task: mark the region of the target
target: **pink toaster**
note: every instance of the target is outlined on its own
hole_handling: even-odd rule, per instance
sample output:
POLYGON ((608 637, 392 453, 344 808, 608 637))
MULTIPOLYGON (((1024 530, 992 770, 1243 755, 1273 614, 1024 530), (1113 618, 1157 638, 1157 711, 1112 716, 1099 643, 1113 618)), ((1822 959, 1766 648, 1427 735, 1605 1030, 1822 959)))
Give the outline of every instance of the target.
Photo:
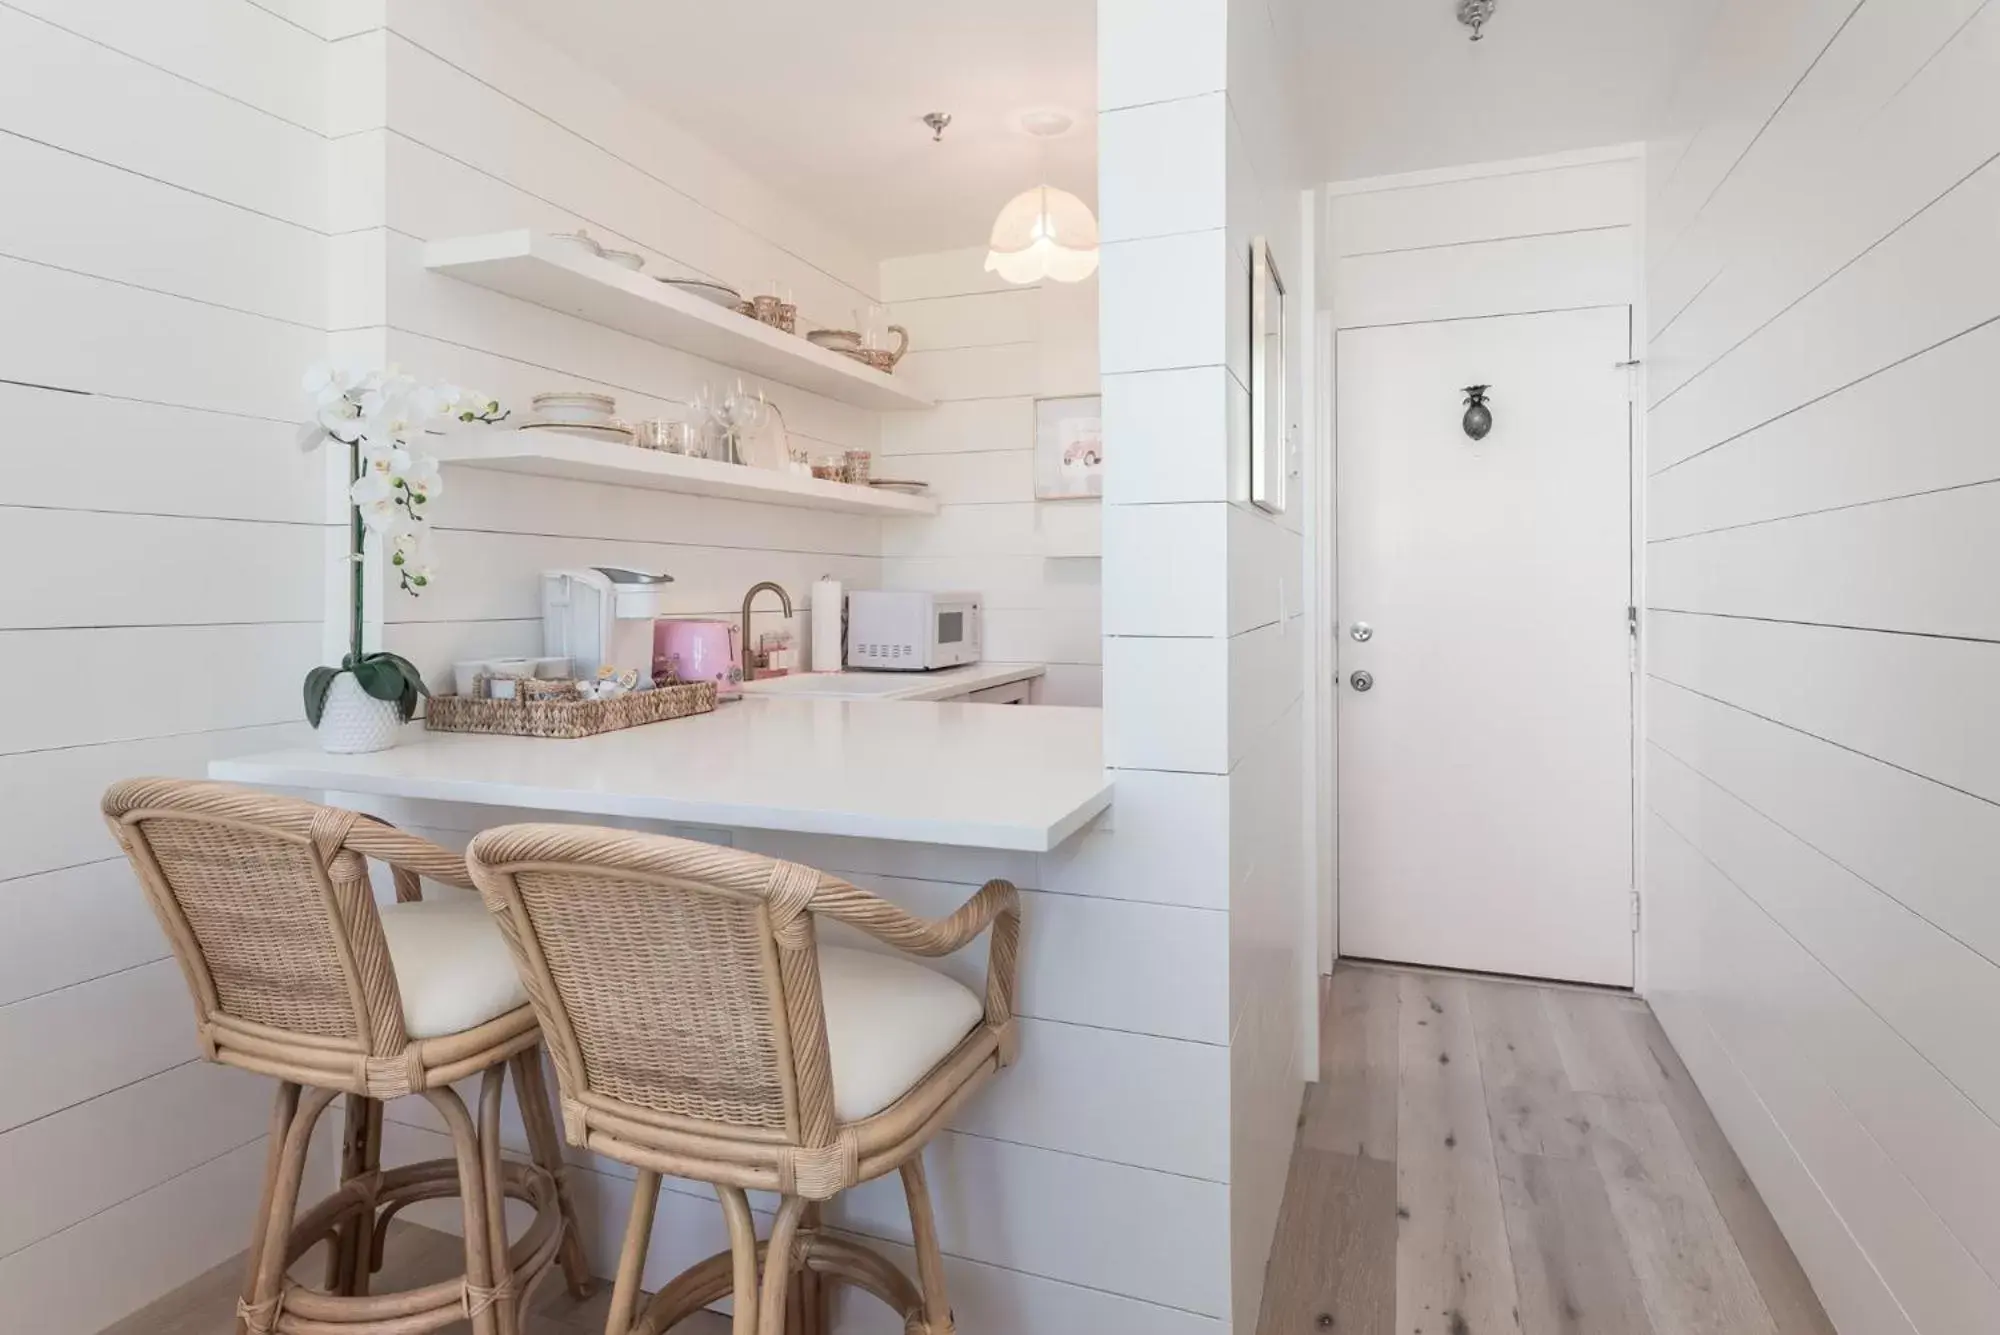
POLYGON ((656 681, 694 682, 708 679, 716 682, 718 699, 740 699, 742 678, 740 629, 736 623, 721 620, 661 619, 655 622, 652 670, 656 681))

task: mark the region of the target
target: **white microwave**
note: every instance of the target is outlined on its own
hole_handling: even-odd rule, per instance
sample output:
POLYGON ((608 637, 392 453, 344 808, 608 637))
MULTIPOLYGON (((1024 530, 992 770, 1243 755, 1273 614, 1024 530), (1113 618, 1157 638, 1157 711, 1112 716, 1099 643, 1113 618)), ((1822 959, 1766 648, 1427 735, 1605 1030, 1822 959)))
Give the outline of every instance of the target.
POLYGON ((846 665, 852 668, 921 671, 977 663, 982 653, 981 603, 977 595, 895 591, 854 591, 847 595, 846 665))

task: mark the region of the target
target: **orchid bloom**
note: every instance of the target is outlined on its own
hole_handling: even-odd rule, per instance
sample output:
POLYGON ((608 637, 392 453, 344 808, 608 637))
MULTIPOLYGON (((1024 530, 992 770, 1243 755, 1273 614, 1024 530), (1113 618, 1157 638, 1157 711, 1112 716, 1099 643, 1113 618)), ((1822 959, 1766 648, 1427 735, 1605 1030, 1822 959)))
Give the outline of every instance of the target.
POLYGON ((496 399, 450 383, 426 385, 392 367, 369 371, 320 364, 306 372, 301 386, 313 400, 316 430, 310 429, 309 447, 331 438, 354 448, 357 466, 349 497, 364 528, 383 541, 389 563, 397 571, 403 590, 415 595, 431 582, 437 565, 427 551, 425 506, 444 491, 439 461, 420 450, 423 439, 460 423, 494 424, 507 416, 496 399))

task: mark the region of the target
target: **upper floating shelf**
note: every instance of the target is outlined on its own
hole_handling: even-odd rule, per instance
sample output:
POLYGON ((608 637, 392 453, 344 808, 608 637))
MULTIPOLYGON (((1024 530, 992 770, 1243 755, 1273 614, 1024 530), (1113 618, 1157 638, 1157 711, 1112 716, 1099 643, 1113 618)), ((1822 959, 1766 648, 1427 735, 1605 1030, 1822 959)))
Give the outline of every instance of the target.
POLYGON ((461 430, 444 434, 424 447, 443 463, 499 471, 843 513, 889 517, 936 515, 937 502, 927 497, 666 453, 562 430, 461 430))
POLYGON ((535 231, 521 229, 487 235, 427 242, 424 261, 428 269, 758 376, 864 408, 882 411, 923 410, 936 405, 887 374, 684 292, 535 231))

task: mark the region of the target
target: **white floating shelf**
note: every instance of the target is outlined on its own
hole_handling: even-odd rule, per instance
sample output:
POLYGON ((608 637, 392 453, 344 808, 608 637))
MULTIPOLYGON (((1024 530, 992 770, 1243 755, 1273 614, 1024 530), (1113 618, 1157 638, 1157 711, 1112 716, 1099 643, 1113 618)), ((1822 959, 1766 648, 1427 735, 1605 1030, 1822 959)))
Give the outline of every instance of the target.
POLYGON ((936 405, 887 374, 664 284, 648 274, 634 272, 541 233, 523 229, 480 236, 431 241, 424 249, 428 269, 740 370, 867 409, 891 411, 928 409, 936 405))
POLYGON ((938 505, 930 498, 655 451, 622 442, 555 430, 473 430, 449 433, 426 446, 443 464, 853 514, 899 517, 935 515, 938 505))

